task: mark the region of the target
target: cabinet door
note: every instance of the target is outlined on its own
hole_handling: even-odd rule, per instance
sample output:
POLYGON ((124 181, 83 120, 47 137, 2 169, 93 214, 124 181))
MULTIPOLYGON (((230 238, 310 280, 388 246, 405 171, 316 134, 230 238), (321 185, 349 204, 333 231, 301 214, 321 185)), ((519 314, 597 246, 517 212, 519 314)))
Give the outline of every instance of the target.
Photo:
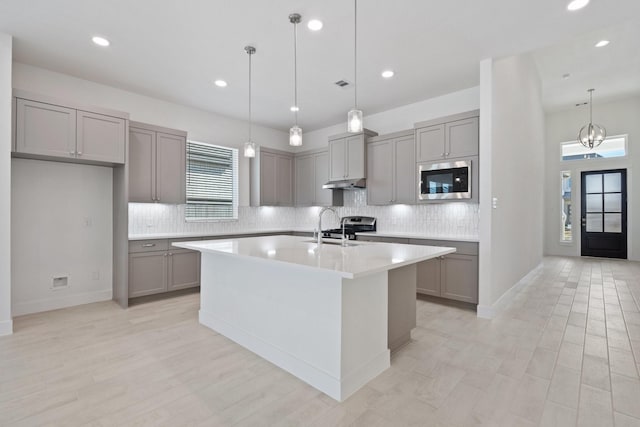
POLYGON ((445 124, 416 129, 417 157, 417 162, 440 160, 445 159, 445 124))
POLYGON ((167 291, 167 252, 161 252, 153 252, 129 254, 129 297, 135 297, 154 294, 167 291))
POLYGON ((479 147, 479 130, 478 117, 462 120, 445 124, 446 132, 446 151, 445 153, 447 158, 454 158, 472 156, 478 155, 479 147))
POLYGON ((76 142, 76 110, 59 106, 21 99, 17 99, 16 112, 16 152, 59 157, 75 158, 76 142))
POLYGON ((423 294, 435 296, 441 296, 441 262, 440 258, 436 258, 418 263, 417 264, 417 292, 423 294))
POLYGON ((277 180, 276 163, 276 155, 268 152, 260 151, 260 205, 269 206, 273 206, 277 204, 276 191, 277 180))
POLYGON ((315 181, 314 185, 315 193, 315 199, 312 204, 319 206, 331 206, 333 203, 333 190, 329 189, 323 189, 323 185, 329 181, 329 157, 328 153, 319 153, 314 156, 315 166, 315 181))
POLYGON ((445 256, 442 262, 442 297, 472 303, 478 303, 478 257, 474 256, 457 254, 450 254, 445 256))
POLYGON ((393 140, 387 140, 368 144, 367 149, 368 174, 367 181, 367 204, 372 205, 387 205, 393 203, 393 140))
POLYGON ((195 251, 185 250, 170 250, 169 255, 167 291, 183 289, 192 287, 196 287, 200 285, 200 253, 195 251))
POLYGON ((366 178, 366 159, 364 135, 361 134, 346 138, 347 164, 346 179, 355 179, 366 178))
POLYGON ((276 158, 276 188, 277 206, 293 206, 293 157, 278 155, 276 158))
POLYGON ((330 170, 329 172, 331 181, 338 180, 342 180, 346 178, 346 138, 342 138, 340 139, 329 141, 329 158, 330 170))
POLYGON ((395 147, 394 158, 394 203, 407 204, 415 204, 417 191, 417 178, 415 154, 415 137, 412 135, 395 140, 394 149, 395 147))
POLYGON ((186 203, 186 141, 184 137, 168 134, 158 132, 156 138, 156 200, 161 203, 182 204, 186 203))
POLYGON ((156 193, 156 182, 155 178, 156 172, 156 134, 155 132, 142 129, 130 128, 129 137, 129 202, 151 202, 155 201, 156 193))
POLYGON ((315 158, 311 155, 300 157, 295 158, 295 206, 310 206, 314 203, 315 195, 315 158))
POLYGON ((118 118, 82 111, 77 111, 77 157, 86 160, 97 161, 120 164, 124 164, 125 160, 125 120, 118 118))

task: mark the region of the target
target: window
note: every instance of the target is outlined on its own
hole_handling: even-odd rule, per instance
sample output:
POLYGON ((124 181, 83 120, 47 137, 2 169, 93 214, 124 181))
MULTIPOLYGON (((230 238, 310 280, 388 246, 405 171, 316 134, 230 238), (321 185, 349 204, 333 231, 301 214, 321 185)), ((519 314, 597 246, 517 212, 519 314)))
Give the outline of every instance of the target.
POLYGON ((571 221, 572 213, 572 196, 571 187, 572 189, 571 175, 571 171, 563 171, 561 174, 561 220, 562 226, 561 237, 561 241, 566 242, 572 242, 572 225, 571 221))
POLYGON ((562 143, 562 161, 573 160, 579 160, 603 158, 625 157, 627 153, 627 135, 620 135, 606 138, 601 145, 591 150, 583 146, 580 142, 576 141, 562 143))
POLYGON ((204 220, 237 219, 238 203, 238 150, 210 144, 192 141, 187 141, 187 202, 185 216, 187 221, 204 220))

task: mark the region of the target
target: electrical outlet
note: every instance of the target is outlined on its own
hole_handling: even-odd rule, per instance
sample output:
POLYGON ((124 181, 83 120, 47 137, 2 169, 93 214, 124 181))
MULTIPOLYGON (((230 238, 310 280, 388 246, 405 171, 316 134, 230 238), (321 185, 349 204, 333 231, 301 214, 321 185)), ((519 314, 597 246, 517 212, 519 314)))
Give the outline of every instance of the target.
POLYGON ((52 290, 57 290, 69 287, 68 282, 68 275, 60 275, 52 277, 52 282, 50 288, 52 290))
POLYGON ((92 280, 100 280, 100 273, 99 271, 96 271, 92 272, 92 280))
POLYGON ((90 217, 85 217, 84 220, 84 225, 87 227, 91 227, 92 225, 92 218, 90 217))

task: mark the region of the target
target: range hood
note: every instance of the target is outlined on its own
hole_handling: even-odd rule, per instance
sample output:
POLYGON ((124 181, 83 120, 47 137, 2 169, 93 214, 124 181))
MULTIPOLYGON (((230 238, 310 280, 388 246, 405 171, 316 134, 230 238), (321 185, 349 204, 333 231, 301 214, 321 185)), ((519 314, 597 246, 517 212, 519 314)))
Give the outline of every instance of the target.
POLYGON ((352 179, 342 180, 330 181, 323 185, 323 189, 346 189, 344 190, 353 189, 359 189, 366 188, 366 179, 362 178, 358 179, 352 179))

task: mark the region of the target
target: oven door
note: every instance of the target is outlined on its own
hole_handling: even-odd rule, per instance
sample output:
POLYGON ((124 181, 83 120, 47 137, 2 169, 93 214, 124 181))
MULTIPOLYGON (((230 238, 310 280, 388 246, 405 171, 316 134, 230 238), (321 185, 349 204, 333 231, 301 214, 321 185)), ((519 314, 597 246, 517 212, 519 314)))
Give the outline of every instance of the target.
POLYGON ((427 163, 419 164, 418 171, 418 184, 419 192, 418 196, 421 201, 455 199, 471 199, 472 195, 472 187, 471 160, 462 160, 459 161, 443 163, 427 163))

